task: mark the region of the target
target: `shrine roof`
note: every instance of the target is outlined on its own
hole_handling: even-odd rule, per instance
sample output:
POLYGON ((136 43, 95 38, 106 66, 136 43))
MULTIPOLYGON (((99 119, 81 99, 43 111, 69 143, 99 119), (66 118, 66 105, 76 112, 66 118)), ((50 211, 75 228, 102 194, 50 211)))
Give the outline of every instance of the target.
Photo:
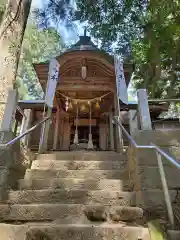
MULTIPOLYGON (((104 58, 104 60, 111 69, 113 72, 114 66, 114 57, 105 51, 101 49, 98 48, 93 42, 89 36, 84 35, 79 37, 79 41, 76 43, 71 47, 53 57, 55 57, 60 63, 62 67, 63 63, 61 63, 61 59, 65 59, 66 57, 70 60, 72 57, 80 54, 81 58, 84 54, 85 58, 91 57, 92 55, 95 59, 99 57, 101 60, 98 61, 103 61, 104 58)), ((49 60, 42 62, 37 63, 33 63, 33 66, 40 81, 41 83, 41 79, 47 79, 47 76, 45 78, 45 73, 46 75, 48 74, 49 62, 50 58, 49 60)), ((134 64, 124 62, 124 67, 125 77, 127 85, 129 84, 132 72, 134 71, 134 64)))
POLYGON ((114 61, 113 57, 105 51, 101 49, 100 49, 92 42, 91 37, 87 36, 80 36, 79 39, 80 40, 76 43, 70 48, 64 51, 62 54, 75 51, 91 51, 98 52, 104 55, 104 57, 106 57, 109 61, 109 62, 113 63, 114 61))
MULTIPOLYGON (((92 42, 91 37, 87 36, 80 36, 79 39, 79 41, 73 45, 73 46, 69 48, 64 51, 61 52, 55 56, 56 58, 61 56, 67 53, 77 51, 89 51, 98 52, 102 54, 108 59, 111 64, 112 62, 113 64, 114 60, 113 56, 112 56, 105 51, 101 49, 100 49, 92 42)), ((49 60, 46 61, 37 63, 33 63, 33 65, 40 64, 48 64, 49 62, 49 60)))

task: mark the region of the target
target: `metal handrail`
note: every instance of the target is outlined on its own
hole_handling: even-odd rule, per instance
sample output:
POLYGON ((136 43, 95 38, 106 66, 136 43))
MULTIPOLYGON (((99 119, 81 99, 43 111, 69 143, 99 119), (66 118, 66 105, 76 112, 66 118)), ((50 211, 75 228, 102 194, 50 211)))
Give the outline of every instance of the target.
POLYGON ((148 99, 148 102, 180 102, 180 99, 148 99))
POLYGON ((19 140, 23 138, 25 136, 33 131, 38 127, 45 122, 51 118, 49 117, 47 117, 45 118, 29 129, 23 133, 11 140, 7 143, 3 144, 0 144, 0 147, 2 147, 0 154, 0 157, 2 153, 7 149, 14 144, 19 140))
POLYGON ((138 149, 154 149, 158 151, 158 153, 159 153, 163 156, 176 167, 180 169, 180 165, 174 158, 170 156, 162 150, 157 146, 155 144, 151 143, 151 145, 138 145, 132 137, 123 126, 116 118, 116 123, 120 126, 123 132, 128 139, 131 143, 132 145, 138 149))
POLYGON ((171 164, 179 169, 180 169, 180 165, 176 160, 175 158, 174 160, 174 158, 170 156, 157 146, 155 144, 151 143, 151 144, 157 152, 167 159, 171 164))
POLYGON ((124 134, 127 138, 128 140, 135 148, 140 149, 155 149, 156 151, 158 164, 161 180, 163 188, 168 215, 171 226, 174 227, 174 217, 173 210, 171 202, 170 196, 166 179, 163 165, 162 160, 162 156, 166 158, 172 165, 179 169, 180 169, 180 164, 174 158, 170 156, 157 146, 153 143, 151 141, 150 145, 138 145, 132 137, 118 120, 119 117, 115 117, 115 122, 121 129, 124 134))

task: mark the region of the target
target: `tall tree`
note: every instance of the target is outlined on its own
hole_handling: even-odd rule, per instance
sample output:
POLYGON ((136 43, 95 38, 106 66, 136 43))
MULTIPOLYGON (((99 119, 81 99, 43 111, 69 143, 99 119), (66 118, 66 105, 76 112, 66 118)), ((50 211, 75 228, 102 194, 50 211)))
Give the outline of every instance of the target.
POLYGON ((144 33, 143 37, 138 39, 134 42, 133 53, 137 63, 136 80, 138 80, 134 82, 136 87, 146 86, 149 91, 149 95, 152 97, 174 97, 178 96, 180 92, 179 87, 180 85, 178 80, 179 78, 178 74, 180 62, 179 40, 180 40, 179 34, 180 30, 179 23, 179 19, 180 1, 174 1, 168 2, 164 0, 159 1, 155 0, 151 0, 148 7, 146 20, 144 29, 144 33))
MULTIPOLYGON (((0 66, 1 64, 0 73, 0 102, 6 102, 7 100, 8 89, 11 89, 15 87, 15 82, 17 74, 18 66, 23 38, 30 10, 32 0, 8 0, 8 4, 6 6, 6 10, 3 16, 3 20, 1 21, 0 30, 0 66)), ((64 10, 66 10, 66 5, 66 1, 62 0, 61 9, 58 9, 59 19, 65 19, 64 10)), ((0 120, 2 119, 4 111, 4 105, 0 104, 0 120)), ((55 5, 55 1, 53 1, 55 5)))
POLYGON ((78 15, 81 21, 86 21, 90 32, 94 37, 100 39, 103 47, 111 53, 116 52, 123 55, 127 59, 135 61, 136 65, 136 70, 134 80, 134 85, 136 88, 143 87, 147 88, 150 97, 165 97, 169 96, 174 97, 180 93, 179 73, 180 57, 180 36, 180 26, 179 22, 180 16, 180 1, 174 0, 170 1, 162 0, 128 0, 120 1, 116 0, 112 1, 111 0, 103 1, 97 0, 93 2, 89 0, 77 0, 78 15))
MULTIPOLYGON (((0 101, 5 103, 7 99, 8 89, 12 89, 15 81, 17 72, 20 55, 21 47, 26 26, 28 17, 31 5, 31 0, 9 0, 0 26, 0 67, 1 65, 0 72, 0 101)), ((0 120, 2 119, 4 112, 4 106, 2 103, 0 106, 0 120)))

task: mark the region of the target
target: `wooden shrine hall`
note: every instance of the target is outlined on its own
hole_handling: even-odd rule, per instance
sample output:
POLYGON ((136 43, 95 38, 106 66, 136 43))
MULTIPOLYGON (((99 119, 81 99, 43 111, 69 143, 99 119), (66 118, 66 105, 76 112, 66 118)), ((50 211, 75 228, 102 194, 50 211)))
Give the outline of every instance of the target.
MULTIPOLYGON (((79 40, 75 45, 58 56, 56 58, 60 65, 59 78, 57 85, 52 112, 52 120, 50 124, 50 128, 48 138, 48 143, 47 148, 53 150, 64 150, 83 149, 87 149, 88 139, 90 131, 92 135, 93 149, 102 150, 114 150, 116 147, 117 139, 115 127, 112 123, 112 117, 118 114, 118 102, 116 92, 116 80, 114 66, 114 61, 113 57, 97 48, 88 36, 80 36, 79 40), (76 130, 78 135, 78 145, 73 143, 74 141, 76 130)), ((33 64, 38 78, 44 92, 45 92, 48 78, 49 62, 33 64)), ((28 107, 26 103, 22 108, 32 108, 32 125, 43 117, 43 101, 35 102, 28 107)), ((129 83, 133 68, 133 64, 124 64, 124 73, 127 86, 129 83)), ((35 150, 39 143, 40 129, 35 131, 34 131, 31 137, 31 145, 35 150)))

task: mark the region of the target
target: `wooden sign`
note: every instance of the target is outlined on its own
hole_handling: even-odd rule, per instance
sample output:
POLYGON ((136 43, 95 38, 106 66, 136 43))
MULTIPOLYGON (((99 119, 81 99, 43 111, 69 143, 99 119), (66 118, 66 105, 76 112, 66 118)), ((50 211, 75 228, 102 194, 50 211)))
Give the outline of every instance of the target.
MULTIPOLYGON (((88 119, 78 119, 78 126, 89 126, 90 120, 88 119)), ((96 119, 91 119, 91 126, 96 126, 96 119)), ((74 125, 76 125, 76 118, 74 121, 74 125)))
POLYGON ((53 106, 54 99, 56 88, 57 83, 59 74, 59 70, 60 66, 59 62, 55 59, 51 59, 50 63, 49 64, 49 68, 48 79, 46 91, 45 98, 45 102, 48 107, 52 108, 53 106))

